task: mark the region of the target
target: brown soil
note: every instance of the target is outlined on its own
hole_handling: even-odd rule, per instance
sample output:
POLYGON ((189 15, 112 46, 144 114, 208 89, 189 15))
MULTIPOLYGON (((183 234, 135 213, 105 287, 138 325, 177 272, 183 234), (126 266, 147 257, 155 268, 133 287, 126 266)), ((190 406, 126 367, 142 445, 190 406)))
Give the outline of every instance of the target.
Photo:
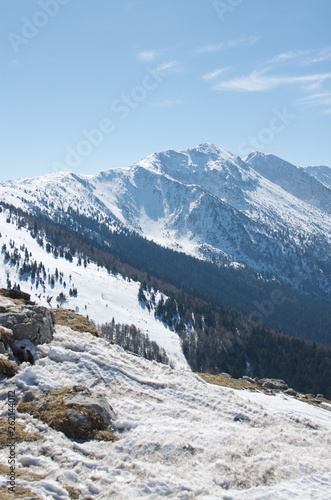
POLYGON ((0 375, 3 375, 9 378, 10 378, 16 375, 18 371, 18 365, 13 361, 1 356, 0 359, 0 375))
MULTIPOLYGON (((238 390, 246 389, 252 392, 262 392, 268 395, 274 395, 279 391, 271 389, 266 388, 257 383, 252 383, 243 379, 234 379, 226 375, 220 374, 214 375, 206 373, 197 373, 202 379, 208 383, 231 388, 238 390)), ((323 403, 331 404, 331 401, 330 401, 323 397, 317 397, 313 395, 305 395, 297 393, 297 395, 293 397, 298 400, 317 406, 323 407, 323 403)), ((287 395, 285 393, 285 397, 292 397, 287 395)))
POLYGON ((31 298, 30 294, 20 291, 17 290, 0 288, 0 295, 1 295, 10 299, 15 303, 17 304, 30 305, 37 305, 36 303, 31 301, 30 298, 31 298))
POLYGON ((53 309, 52 311, 54 315, 55 321, 56 324, 70 327, 73 330, 80 332, 88 332, 97 337, 101 337, 97 330, 90 322, 87 318, 83 316, 78 314, 71 310, 58 308, 60 309, 53 309))
POLYGON ((16 486, 15 488, 15 492, 9 491, 7 487, 1 487, 0 490, 0 496, 1 500, 42 500, 41 497, 40 497, 35 494, 30 490, 22 487, 16 486))
MULTIPOLYGON (((15 442, 18 443, 26 441, 31 442, 36 441, 41 439, 40 437, 33 434, 26 430, 25 424, 16 420, 15 425, 15 442)), ((0 449, 5 448, 8 444, 8 421, 2 417, 0 420, 0 449)))
MULTIPOLYGON (((37 474, 25 469, 16 468, 15 472, 16 476, 27 481, 39 481, 43 479, 45 479, 46 475, 41 475, 37 474)), ((6 476, 10 471, 10 470, 9 466, 4 465, 0 464, 0 474, 4 476, 6 476)))

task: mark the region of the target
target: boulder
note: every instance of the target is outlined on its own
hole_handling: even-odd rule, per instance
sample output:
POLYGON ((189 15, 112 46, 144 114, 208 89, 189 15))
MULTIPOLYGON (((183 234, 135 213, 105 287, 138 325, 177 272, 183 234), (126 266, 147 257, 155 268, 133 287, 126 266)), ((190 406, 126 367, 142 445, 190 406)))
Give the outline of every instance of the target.
POLYGON ((289 388, 285 390, 284 389, 284 394, 292 396, 296 396, 297 395, 297 391, 293 390, 295 389, 289 388))
POLYGON ((282 380, 278 379, 272 379, 264 378, 266 379, 261 379, 257 382, 261 385, 266 388, 271 389, 283 391, 288 389, 288 385, 282 380))
POLYGON ((26 339, 30 341, 35 345, 52 342, 54 330, 54 318, 52 312, 48 309, 46 307, 28 304, 13 304, 1 308, 0 315, 0 325, 12 331, 13 333, 13 340, 19 340, 26 339))
POLYGON ((54 390, 30 390, 24 393, 23 397, 17 408, 18 412, 28 413, 46 423, 55 430, 63 432, 66 436, 75 440, 87 440, 94 439, 108 441, 114 441, 118 439, 111 430, 116 415, 103 395, 91 392, 87 387, 80 385, 54 390))
POLYGON ((88 406, 94 409, 107 423, 109 426, 115 420, 116 416, 114 412, 107 401, 103 395, 95 393, 93 395, 87 387, 80 385, 76 385, 78 386, 74 386, 74 390, 68 393, 64 398, 64 404, 68 406, 72 406, 76 405, 81 406, 88 406))

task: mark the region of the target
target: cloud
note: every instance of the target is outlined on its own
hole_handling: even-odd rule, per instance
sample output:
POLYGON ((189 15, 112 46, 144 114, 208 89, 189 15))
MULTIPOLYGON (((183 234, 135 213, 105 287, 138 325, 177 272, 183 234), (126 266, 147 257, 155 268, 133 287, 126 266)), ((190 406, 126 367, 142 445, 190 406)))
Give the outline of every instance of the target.
POLYGON ((251 36, 249 37, 236 39, 234 40, 229 40, 218 44, 205 46, 200 48, 198 52, 201 53, 207 53, 214 52, 222 50, 224 50, 236 47, 243 45, 248 46, 253 45, 261 38, 258 36, 251 36))
POLYGON ((326 61, 331 59, 331 47, 326 47, 315 51, 291 50, 287 52, 278 54, 269 61, 269 63, 274 64, 280 63, 295 62, 300 66, 306 66, 326 61))
POLYGON ((283 53, 281 53, 274 57, 268 62, 273 63, 281 63, 289 61, 293 61, 294 59, 298 59, 309 54, 309 52, 307 51, 293 50, 283 53))
POLYGON ((326 61, 331 59, 331 47, 328 47, 321 50, 314 54, 313 54, 305 60, 303 61, 303 65, 310 65, 326 61))
POLYGON ((166 62, 159 65, 155 68, 155 72, 161 73, 178 72, 179 68, 179 65, 177 61, 168 61, 170 62, 166 62))
POLYGON ((248 92, 265 91, 270 90, 274 88, 296 84, 314 86, 314 88, 318 88, 324 80, 331 78, 331 73, 322 73, 299 76, 283 75, 265 75, 267 69, 260 71, 253 71, 247 75, 227 80, 222 81, 213 87, 214 90, 225 91, 244 91, 248 92))
POLYGON ((155 60, 156 55, 156 51, 155 50, 151 50, 149 51, 144 51, 139 53, 138 56, 139 59, 146 62, 151 62, 155 60))
POLYGON ((213 71, 204 75, 203 76, 203 80, 208 81, 215 79, 218 76, 227 71, 228 71, 229 68, 227 67, 223 68, 220 68, 216 69, 213 71))
POLYGON ((300 103, 306 104, 315 107, 320 107, 324 108, 323 113, 327 114, 331 114, 331 92, 327 91, 326 92, 322 92, 313 94, 306 97, 300 100, 300 103))

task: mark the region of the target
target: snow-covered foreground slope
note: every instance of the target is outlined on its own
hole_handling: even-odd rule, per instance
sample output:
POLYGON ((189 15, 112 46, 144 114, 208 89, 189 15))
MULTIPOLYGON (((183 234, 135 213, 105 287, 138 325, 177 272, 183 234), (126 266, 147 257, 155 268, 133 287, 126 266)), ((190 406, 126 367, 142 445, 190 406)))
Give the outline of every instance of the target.
POLYGON ((43 249, 25 228, 18 229, 17 225, 13 223, 7 223, 5 213, 0 213, 0 225, 1 231, 0 246, 6 245, 9 252, 13 253, 16 247, 20 260, 20 265, 13 265, 9 260, 5 260, 4 252, 0 256, 0 287, 7 288, 7 282, 8 276, 12 286, 20 283, 21 290, 30 294, 32 299, 47 307, 57 307, 56 297, 62 292, 67 297, 63 307, 75 310, 78 313, 87 316, 97 324, 110 323, 114 317, 115 323, 133 324, 165 350, 171 362, 178 368, 189 368, 182 351, 178 335, 165 326, 162 322, 155 319, 153 312, 144 307, 138 300, 139 282, 130 281, 125 279, 121 276, 108 273, 106 269, 91 262, 86 265, 78 265, 78 258, 73 256, 73 263, 61 257, 55 258, 53 254, 43 249), (19 270, 25 255, 25 247, 30 255, 29 262, 35 261, 44 265, 47 277, 38 285, 38 279, 32 279, 30 274, 19 276, 19 270), (50 283, 49 276, 56 276, 56 268, 63 277, 54 280, 54 284, 50 283), (77 289, 77 296, 70 296, 69 289, 77 289), (52 297, 48 304, 46 300, 52 297))
MULTIPOLYGON (((180 371, 128 354, 119 347, 85 333, 73 332, 70 328, 57 326, 53 343, 37 347, 37 359, 35 365, 23 364, 19 374, 2 384, 0 395, 0 416, 6 417, 7 390, 17 390, 18 397, 29 388, 54 389, 75 384, 83 384, 105 396, 117 414, 116 431, 120 439, 114 443, 93 441, 82 443, 72 441, 27 414, 18 414, 19 419, 43 439, 36 442, 18 444, 16 448, 18 465, 31 473, 46 475, 41 481, 27 481, 17 478, 17 485, 25 486, 44 499, 64 500, 69 498, 65 485, 82 491, 80 498, 102 500, 114 498, 118 500, 142 498, 154 499, 167 498, 176 500, 205 499, 260 499, 314 499, 325 500, 331 496, 331 415, 329 411, 278 395, 274 397, 234 390, 208 384, 189 371, 180 371)), ((0 464, 6 464, 8 451, 4 448, 0 453, 0 464)), ((6 479, 2 475, 0 485, 4 487, 6 479)))

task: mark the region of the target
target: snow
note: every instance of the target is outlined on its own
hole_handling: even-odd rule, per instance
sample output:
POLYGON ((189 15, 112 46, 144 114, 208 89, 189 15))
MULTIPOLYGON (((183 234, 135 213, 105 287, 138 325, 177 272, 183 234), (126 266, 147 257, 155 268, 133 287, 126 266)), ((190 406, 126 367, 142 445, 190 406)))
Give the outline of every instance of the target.
POLYGON ((253 153, 244 160, 209 143, 199 145, 186 151, 166 151, 148 156, 131 167, 104 171, 92 176, 69 173, 50 174, 45 176, 0 184, 0 195, 2 200, 27 210, 38 209, 53 217, 66 211, 70 207, 87 217, 95 218, 97 214, 109 221, 115 230, 120 230, 122 225, 163 246, 206 260, 217 258, 222 255, 243 265, 247 265, 258 271, 267 270, 277 277, 286 279, 296 286, 301 281, 306 288, 308 283, 314 283, 314 293, 329 293, 328 276, 314 271, 313 260, 322 270, 329 257, 329 248, 331 241, 331 216, 325 210, 330 208, 330 189, 305 171, 271 155, 253 153), (287 270, 293 267, 293 259, 299 263, 293 271, 299 282, 290 276, 287 270))
MULTIPOLYGON (((28 415, 19 414, 19 419, 41 436, 41 441, 17 444, 17 457, 20 468, 47 476, 42 480, 29 482, 17 478, 17 484, 27 487, 44 499, 69 499, 64 486, 71 486, 81 490, 83 499, 159 499, 165 497, 176 500, 239 499, 330 499, 331 483, 331 415, 329 411, 280 395, 275 397, 209 385, 192 372, 170 368, 127 353, 119 347, 85 333, 73 332, 69 327, 57 326, 53 343, 37 347, 37 361, 33 366, 22 364, 20 373, 12 379, 2 383, 0 395, 0 416, 6 416, 6 391, 16 389, 18 395, 32 386, 51 389, 76 384, 86 384, 91 390, 104 394, 117 415, 115 431, 121 439, 114 443, 93 441, 82 443, 74 442, 28 415)), ((0 449, 0 463, 5 464, 8 451, 0 449)), ((1 477, 1 485, 5 485, 5 477, 1 477)))
MULTIPOLYGON (((105 268, 99 267, 91 261, 85 269, 84 265, 78 266, 78 258, 74 257, 72 263, 61 257, 56 258, 41 247, 25 228, 18 229, 16 224, 6 224, 6 213, 0 213, 0 226, 1 230, 0 247, 5 243, 10 251, 10 240, 14 241, 19 249, 23 243, 32 255, 29 259, 44 263, 47 273, 55 274, 55 269, 63 273, 63 280, 67 285, 65 290, 58 280, 53 287, 47 282, 45 292, 39 284, 38 290, 29 278, 27 283, 19 279, 17 268, 4 261, 4 254, 0 255, 0 287, 7 288, 7 280, 6 275, 8 271, 12 284, 20 283, 21 290, 31 294, 31 300, 36 300, 39 304, 49 307, 47 297, 52 295, 51 306, 56 308, 56 297, 63 291, 68 299, 64 306, 92 319, 97 324, 110 323, 114 317, 115 323, 134 325, 165 350, 170 360, 176 368, 190 369, 182 352, 179 336, 160 321, 155 319, 153 311, 150 311, 138 301, 139 282, 129 281, 118 275, 109 274, 105 268), (78 297, 69 297, 69 290, 72 286, 78 289, 78 297)), ((24 257, 24 251, 20 250, 20 254, 24 257)))

